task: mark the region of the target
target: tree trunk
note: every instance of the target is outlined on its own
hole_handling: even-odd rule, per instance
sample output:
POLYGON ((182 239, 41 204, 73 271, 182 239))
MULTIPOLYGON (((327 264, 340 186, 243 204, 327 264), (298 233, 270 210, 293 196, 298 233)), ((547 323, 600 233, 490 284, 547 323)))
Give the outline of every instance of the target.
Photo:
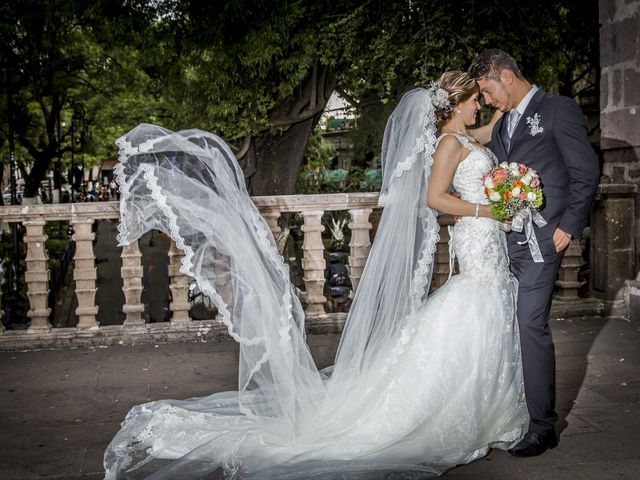
POLYGON ((255 173, 248 178, 248 187, 251 195, 285 195, 294 193, 298 174, 303 162, 307 142, 315 123, 314 118, 292 125, 288 130, 278 137, 270 135, 254 139, 252 151, 248 153, 254 156, 255 173))
POLYGON ((32 168, 25 180, 25 187, 23 197, 34 197, 38 195, 41 181, 46 177, 47 171, 52 160, 51 157, 42 156, 34 159, 33 167, 32 168))
MULTIPOLYGON (((3 183, 4 177, 4 165, 0 164, 0 185, 4 184, 3 183)), ((0 206, 5 206, 4 200, 4 196, 2 195, 0 195, 0 206)))
POLYGON ((317 124, 335 87, 335 79, 327 67, 315 65, 297 94, 284 99, 272 113, 271 118, 274 125, 279 128, 279 132, 265 132, 261 135, 253 137, 247 155, 242 162, 250 195, 285 195, 294 193, 298 174, 303 162, 309 136, 317 124))

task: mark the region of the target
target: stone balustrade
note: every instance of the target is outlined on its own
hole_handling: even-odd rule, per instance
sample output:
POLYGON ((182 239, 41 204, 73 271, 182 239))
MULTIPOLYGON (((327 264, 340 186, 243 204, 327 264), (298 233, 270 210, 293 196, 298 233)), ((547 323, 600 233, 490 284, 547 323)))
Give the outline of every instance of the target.
MULTIPOLYGON (((189 315, 189 279, 180 272, 182 253, 172 241, 168 253, 168 270, 171 318, 169 322, 146 323, 143 314, 146 306, 142 303, 143 281, 143 265, 141 251, 137 242, 124 246, 120 255, 124 302, 122 309, 124 320, 121 325, 100 325, 96 318, 99 309, 95 303, 97 287, 95 237, 92 227, 96 221, 119 219, 118 202, 11 206, 0 208, 0 222, 21 222, 25 228, 26 260, 25 278, 30 308, 28 313, 31 323, 27 330, 5 330, 0 333, 0 349, 64 347, 74 345, 108 345, 123 343, 213 339, 226 334, 226 328, 216 319, 193 321, 189 315), (77 326, 52 328, 48 306, 49 282, 48 259, 44 229, 46 222, 68 221, 73 229, 76 246, 73 268, 75 287, 77 326)), ((283 250, 286 237, 279 224, 283 213, 300 213, 304 221, 302 228, 304 238, 301 261, 306 294, 305 298, 308 327, 312 329, 341 328, 347 314, 326 312, 327 300, 323 293, 326 267, 323 216, 325 212, 346 211, 349 215, 350 242, 348 267, 353 289, 357 288, 371 246, 372 214, 377 207, 378 193, 275 196, 254 197, 254 201, 278 241, 279 248, 283 250)), ((576 240, 567 253, 557 286, 557 298, 564 300, 577 300, 577 275, 581 251, 576 240)), ((447 225, 451 224, 451 218, 444 215, 440 218, 441 236, 436 255, 433 286, 438 287, 446 281, 449 269, 447 225)))
POLYGON ((124 326, 130 328, 144 328, 145 323, 142 317, 144 306, 141 302, 143 270, 141 259, 142 256, 137 241, 128 245, 123 246, 121 255, 122 261, 121 274, 123 281, 123 289, 125 296, 125 303, 122 307, 126 317, 124 321, 124 326))
POLYGON ((34 218, 23 222, 27 232, 24 240, 27 245, 25 281, 27 282, 30 308, 28 314, 31 319, 30 331, 45 331, 50 329, 48 318, 51 311, 47 304, 49 289, 49 273, 47 265, 48 259, 45 244, 47 237, 43 231, 45 224, 44 219, 34 218))

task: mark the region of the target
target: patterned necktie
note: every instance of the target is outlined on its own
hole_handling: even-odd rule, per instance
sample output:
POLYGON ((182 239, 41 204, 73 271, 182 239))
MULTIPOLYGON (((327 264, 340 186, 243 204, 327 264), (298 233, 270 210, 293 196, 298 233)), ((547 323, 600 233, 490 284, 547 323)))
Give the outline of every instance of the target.
POLYGON ((508 125, 508 133, 510 140, 512 137, 514 132, 520 116, 520 114, 517 110, 513 110, 509 112, 508 125))

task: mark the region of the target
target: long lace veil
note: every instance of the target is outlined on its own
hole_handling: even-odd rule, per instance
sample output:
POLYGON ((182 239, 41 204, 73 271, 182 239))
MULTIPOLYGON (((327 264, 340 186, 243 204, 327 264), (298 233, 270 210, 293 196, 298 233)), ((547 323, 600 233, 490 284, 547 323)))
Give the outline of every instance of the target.
POLYGON ((375 239, 348 316, 337 354, 334 375, 337 379, 343 376, 349 378, 372 365, 378 366, 378 361, 395 362, 414 332, 415 312, 426 298, 433 270, 433 256, 440 234, 435 211, 426 206, 426 195, 436 141, 435 114, 427 90, 415 89, 405 94, 388 120, 384 135, 381 156, 383 183, 378 204, 384 208, 375 239))
POLYGON ((135 241, 146 231, 157 229, 167 233, 185 253, 181 268, 182 273, 194 278, 198 286, 215 303, 230 335, 240 344, 239 400, 242 413, 257 420, 269 416, 281 416, 292 429, 299 408, 310 409, 321 390, 321 381, 305 341, 303 328, 304 313, 289 280, 288 267, 278 253, 273 236, 248 195, 241 170, 231 150, 218 136, 199 130, 188 130, 174 133, 157 126, 142 124, 117 141, 122 155, 115 171, 121 187, 121 220, 118 238, 121 245, 135 241), (304 406, 297 405, 303 399, 304 406))
POLYGON ((115 172, 121 189, 120 245, 130 244, 151 228, 166 232, 185 253, 181 268, 216 305, 230 334, 240 345, 239 390, 185 401, 158 401, 133 408, 105 453, 106 478, 120 478, 120 472, 141 467, 156 458, 173 459, 165 474, 156 473, 153 478, 173 478, 180 464, 198 475, 224 464, 231 470, 240 456, 242 465, 248 464, 250 438, 263 450, 268 445, 296 444, 295 451, 320 452, 344 424, 344 420, 358 414, 358 405, 349 393, 399 360, 415 330, 416 312, 425 301, 433 268, 433 258, 439 230, 435 212, 426 207, 426 194, 436 140, 435 113, 426 89, 416 89, 405 94, 387 123, 382 150, 383 182, 379 205, 384 207, 377 234, 345 326, 332 376, 327 380, 317 371, 305 340, 303 311, 290 283, 288 268, 278 253, 273 236, 248 195, 240 168, 228 146, 217 136, 197 129, 175 132, 144 123, 117 140, 121 158, 115 172), (194 470, 193 459, 208 465, 194 470))

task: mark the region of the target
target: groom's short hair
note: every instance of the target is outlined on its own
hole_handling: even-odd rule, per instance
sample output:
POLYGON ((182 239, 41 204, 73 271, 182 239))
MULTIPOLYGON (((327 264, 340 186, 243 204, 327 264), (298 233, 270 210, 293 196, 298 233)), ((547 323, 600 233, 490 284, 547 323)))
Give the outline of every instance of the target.
POLYGON ((500 72, 504 69, 511 70, 520 80, 524 78, 515 60, 507 53, 499 49, 487 49, 475 57, 468 69, 468 74, 476 80, 484 78, 496 80, 500 81, 500 72))

